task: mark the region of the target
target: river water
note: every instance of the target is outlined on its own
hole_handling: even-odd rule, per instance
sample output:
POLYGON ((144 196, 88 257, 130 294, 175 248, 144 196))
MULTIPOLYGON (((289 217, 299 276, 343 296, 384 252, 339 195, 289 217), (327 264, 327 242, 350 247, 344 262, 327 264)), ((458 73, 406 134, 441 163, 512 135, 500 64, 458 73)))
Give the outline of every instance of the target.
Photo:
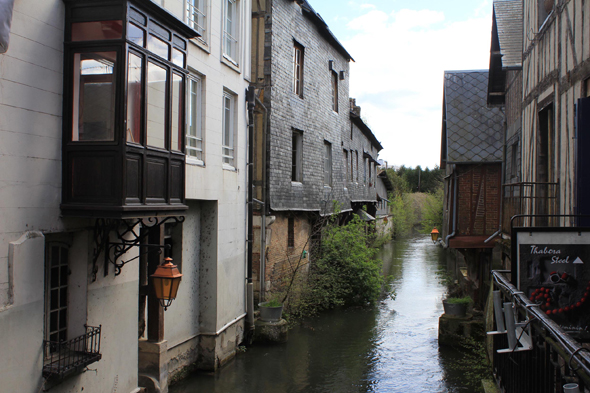
POLYGON ((438 319, 443 312, 441 299, 445 290, 443 279, 446 266, 445 252, 438 246, 433 246, 429 236, 419 236, 407 240, 395 241, 385 245, 381 250, 384 272, 393 277, 392 284, 396 294, 395 299, 386 296, 372 309, 336 310, 322 315, 291 330, 287 344, 271 346, 252 346, 215 374, 196 374, 170 388, 171 393, 205 392, 226 393, 357 392, 361 393, 370 392, 430 393, 437 392, 475 392, 462 382, 465 371, 458 369, 455 362, 460 356, 456 351, 438 346, 438 319))

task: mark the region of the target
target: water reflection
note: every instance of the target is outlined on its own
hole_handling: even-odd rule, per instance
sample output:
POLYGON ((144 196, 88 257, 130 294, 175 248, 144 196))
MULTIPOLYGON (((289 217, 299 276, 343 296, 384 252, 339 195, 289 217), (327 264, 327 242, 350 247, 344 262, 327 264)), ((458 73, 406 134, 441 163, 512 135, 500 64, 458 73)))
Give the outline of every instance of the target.
POLYGON ((453 377, 453 372, 445 369, 445 365, 453 361, 454 354, 438 351, 438 317, 443 313, 441 299, 444 292, 443 280, 446 257, 440 247, 433 246, 428 236, 388 244, 382 249, 381 257, 384 262, 384 272, 394 277, 391 283, 396 293, 395 299, 384 297, 374 309, 354 309, 333 311, 290 331, 288 344, 274 346, 253 346, 216 374, 198 374, 171 388, 170 393, 198 392, 335 392, 468 392, 462 386, 448 381, 460 379, 453 377))

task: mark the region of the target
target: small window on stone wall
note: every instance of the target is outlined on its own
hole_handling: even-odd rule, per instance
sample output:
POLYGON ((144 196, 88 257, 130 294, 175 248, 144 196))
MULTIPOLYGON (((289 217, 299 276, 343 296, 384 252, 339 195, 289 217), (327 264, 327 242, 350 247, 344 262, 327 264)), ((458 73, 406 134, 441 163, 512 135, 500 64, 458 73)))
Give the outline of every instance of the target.
POLYGON ((288 224, 287 245, 289 248, 293 248, 294 246, 295 241, 294 236, 294 218, 289 216, 288 220, 288 224))

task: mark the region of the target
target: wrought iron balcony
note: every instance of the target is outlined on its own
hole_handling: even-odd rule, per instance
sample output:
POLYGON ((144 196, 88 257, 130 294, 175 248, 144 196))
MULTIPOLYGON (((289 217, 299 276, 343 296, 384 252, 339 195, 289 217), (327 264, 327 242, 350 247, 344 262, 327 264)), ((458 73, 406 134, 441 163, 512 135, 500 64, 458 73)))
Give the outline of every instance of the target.
POLYGON ((504 233, 510 234, 511 226, 511 218, 516 215, 537 215, 540 217, 524 218, 522 222, 515 223, 515 224, 539 227, 553 226, 557 225, 558 218, 554 217, 547 217, 545 215, 558 214, 559 208, 558 198, 559 196, 559 183, 531 182, 521 182, 503 185, 502 229, 504 233))
POLYGON ((77 337, 68 341, 58 342, 44 340, 44 349, 45 359, 43 369, 43 377, 61 379, 71 374, 80 372, 88 365, 101 359, 100 348, 101 326, 97 327, 86 326, 86 334, 77 337))

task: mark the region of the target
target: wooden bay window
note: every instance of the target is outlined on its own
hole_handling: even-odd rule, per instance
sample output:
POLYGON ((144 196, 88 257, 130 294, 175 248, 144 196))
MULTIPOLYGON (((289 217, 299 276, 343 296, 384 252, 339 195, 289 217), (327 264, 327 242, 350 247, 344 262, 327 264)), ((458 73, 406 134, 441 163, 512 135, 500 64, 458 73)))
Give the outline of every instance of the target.
POLYGON ((199 34, 154 3, 131 0, 119 0, 108 2, 93 0, 65 0, 67 8, 66 15, 64 83, 64 119, 72 119, 64 122, 62 211, 67 215, 125 218, 179 213, 187 209, 184 203, 185 141, 185 85, 188 73, 186 62, 187 40, 199 34))

